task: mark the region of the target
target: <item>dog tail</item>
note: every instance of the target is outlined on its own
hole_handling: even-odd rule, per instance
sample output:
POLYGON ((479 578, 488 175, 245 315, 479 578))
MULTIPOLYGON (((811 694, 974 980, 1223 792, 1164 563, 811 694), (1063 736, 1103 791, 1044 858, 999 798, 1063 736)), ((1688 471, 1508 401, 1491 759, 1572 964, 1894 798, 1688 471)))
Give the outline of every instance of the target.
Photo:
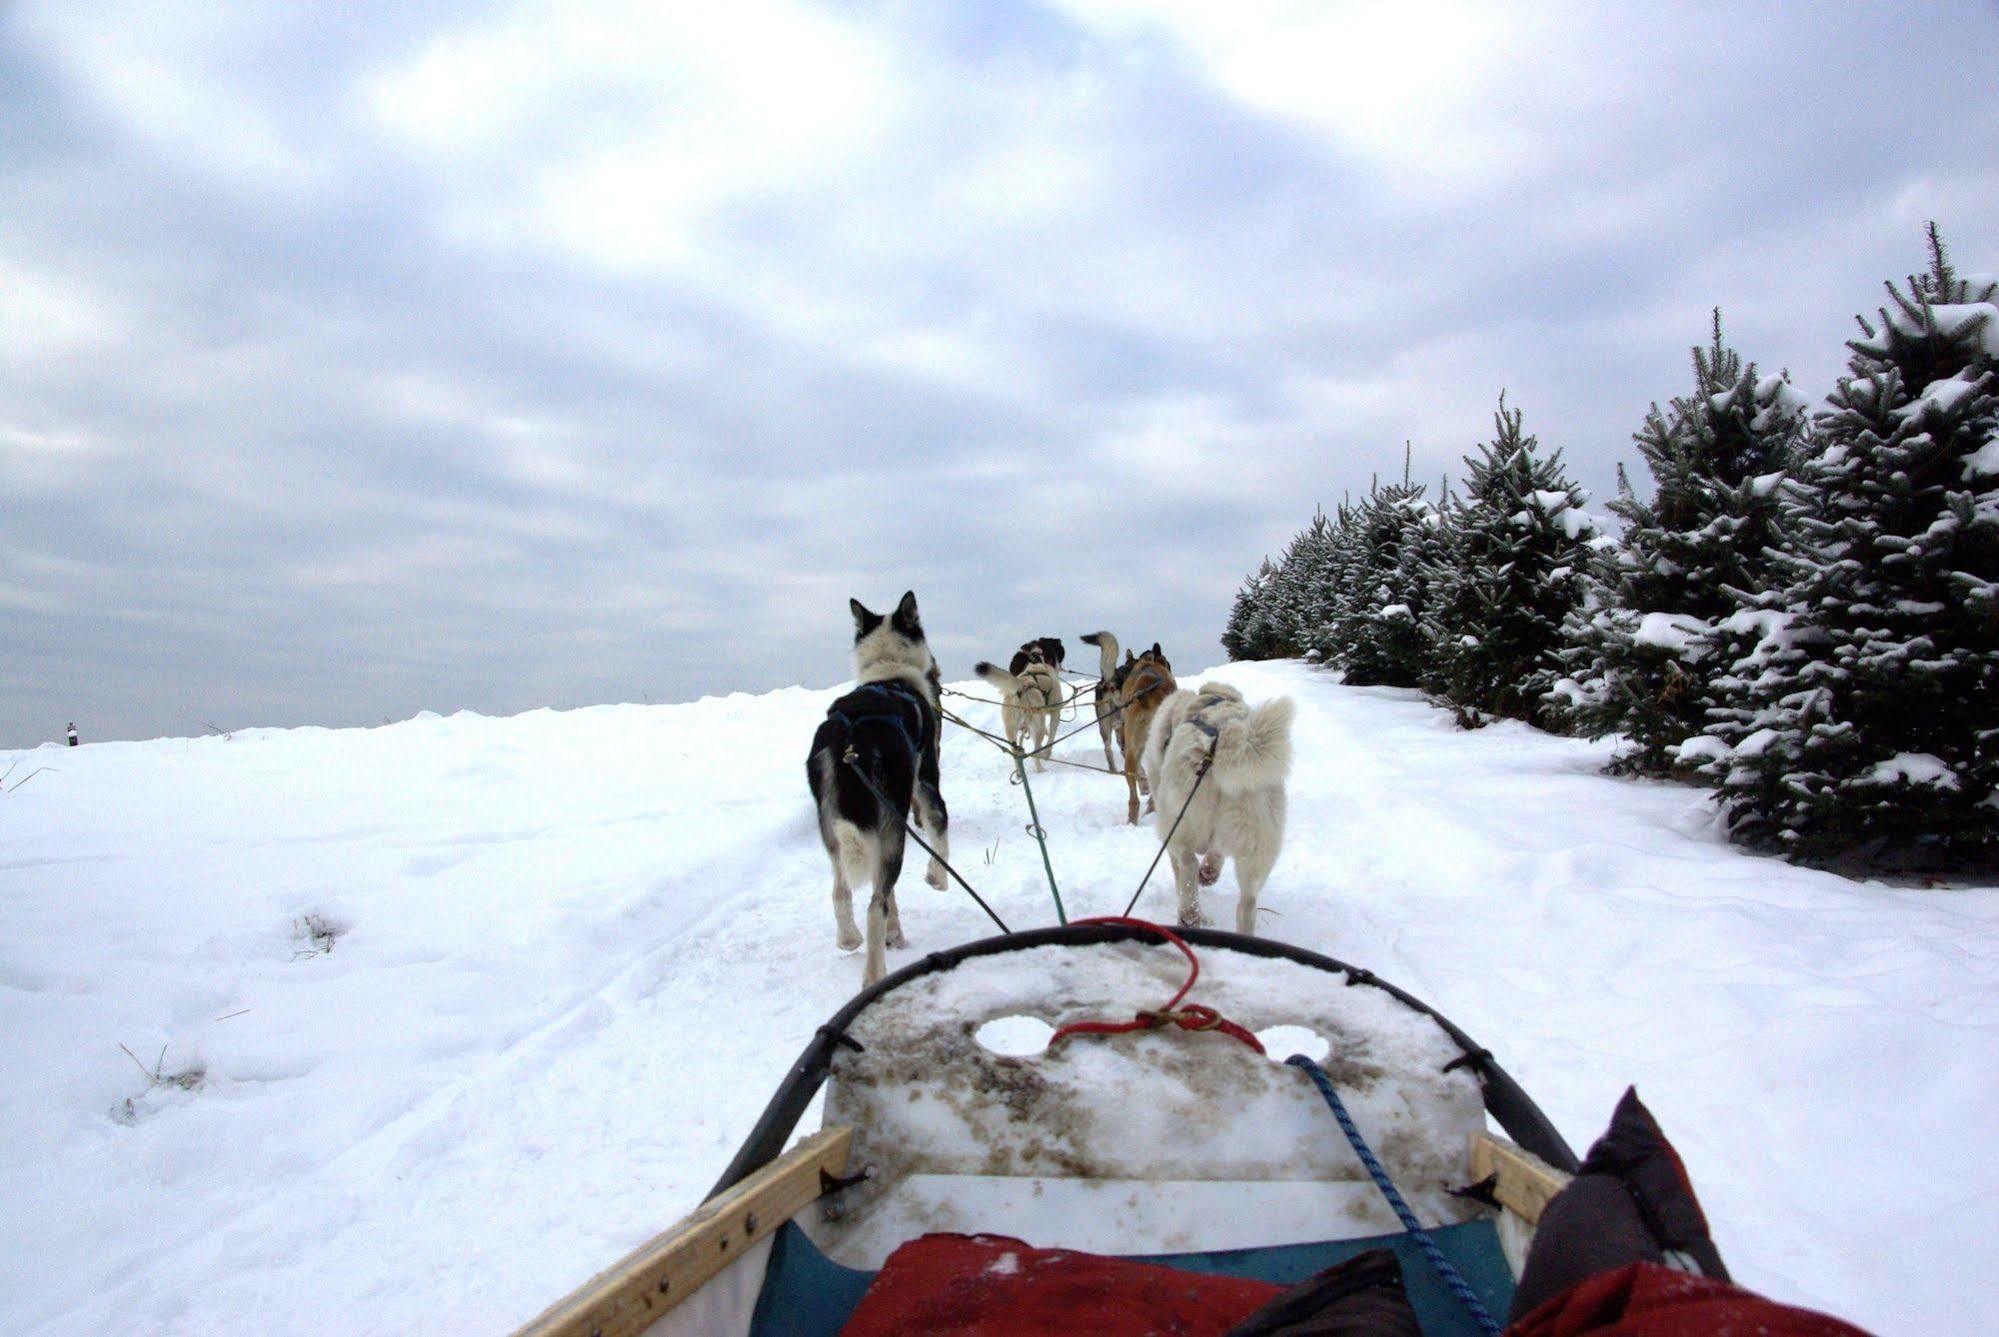
POLYGON ((980 661, 974 668, 975 675, 992 684, 1008 694, 1017 694, 1020 686, 1019 680, 1011 673, 990 662, 980 661))
POLYGON ((1108 631, 1099 631, 1081 636, 1081 642, 1099 647, 1100 654, 1100 680, 1108 682, 1116 670, 1119 647, 1116 637, 1108 631))
POLYGON ((1280 783, 1289 770, 1291 759, 1290 733, 1296 707, 1290 697, 1280 697, 1258 706, 1244 718, 1233 719, 1222 725, 1216 741, 1213 766, 1215 782, 1226 791, 1247 791, 1280 783))

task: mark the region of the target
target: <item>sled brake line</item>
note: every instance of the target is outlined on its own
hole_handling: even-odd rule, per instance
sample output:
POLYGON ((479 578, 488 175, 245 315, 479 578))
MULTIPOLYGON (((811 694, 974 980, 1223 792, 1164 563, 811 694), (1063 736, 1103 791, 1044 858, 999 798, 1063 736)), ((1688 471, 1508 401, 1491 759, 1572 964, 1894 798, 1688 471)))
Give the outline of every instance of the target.
POLYGON ((1213 765, 1218 739, 1212 740, 1208 754, 1200 763, 1187 797, 1147 869, 1145 874, 1125 908, 1124 915, 1129 916, 1143 892, 1160 859, 1164 855, 1199 789, 1213 765))
POLYGON ((1059 922, 1065 926, 1068 922, 1046 844, 1046 831, 1039 822, 1038 813, 1027 779, 1024 753, 1011 742, 971 724, 940 706, 940 716, 991 742, 1010 757, 1015 765, 1015 773, 1009 783, 1020 783, 1026 796, 1030 814, 1030 822, 1025 829, 1036 841, 1039 847, 1059 922))
MULTIPOLYGON (((939 687, 940 695, 959 697, 965 700, 977 703, 998 706, 1007 705, 1004 701, 980 696, 948 687, 939 687)), ((1065 689, 1072 689, 1063 699, 1054 705, 1056 710, 1066 711, 1078 701, 1087 688, 1061 682, 1059 686, 1065 689)))
MULTIPOLYGON (((912 821, 905 817, 906 831, 972 898, 1003 933, 1012 933, 1011 929, 943 856, 925 840, 912 821)), ((850 743, 842 758, 867 788, 878 804, 885 810, 893 810, 893 806, 859 761, 857 750, 850 743)))
MULTIPOLYGON (((1025 752, 1030 757, 1037 756, 1054 764, 1122 777, 1125 772, 1052 756, 1052 749, 1058 744, 1099 725, 1094 721, 1050 739, 1039 747, 1025 752)), ((940 715, 946 720, 993 743, 1011 756, 1015 750, 1012 741, 972 724, 955 713, 940 707, 940 715)), ((1005 703, 974 696, 951 689, 942 689, 944 694, 961 697, 972 701, 1004 707, 1005 703)), ((1124 703, 1114 704, 1106 713, 1113 718, 1125 711, 1124 703)))
MULTIPOLYGON (((1023 752, 1010 741, 972 724, 954 713, 940 706, 941 717, 990 742, 1013 759, 1015 766, 1013 781, 1021 784, 1029 806, 1031 822, 1026 831, 1037 841, 1059 920, 1064 925, 1068 922, 1047 847, 1045 829, 1041 826, 1027 777, 1025 758, 1036 753, 1023 752)), ((1124 915, 1129 916, 1165 853, 1213 764, 1218 740, 1212 740, 1207 756, 1200 763, 1187 797, 1124 910, 1124 915)), ((1124 773, 1062 760, 1051 756, 1047 759, 1059 763, 1114 775, 1124 773)), ((1063 739, 1054 739, 1034 752, 1045 752, 1063 739)), ((1122 713, 1126 704, 1118 703, 1113 709, 1114 714, 1122 713)), ((951 695, 964 696, 968 695, 945 688, 951 695)), ((956 871, 944 862, 945 867, 957 878, 956 871)), ((1081 731, 1080 727, 1064 738, 1081 731)), ((958 878, 961 885, 965 885, 962 878, 958 878)))
POLYGON ((1059 923, 1065 926, 1068 922, 1047 847, 1045 828, 1041 826, 1027 775, 1024 756, 1015 748, 1014 755, 1016 775, 1025 795, 1030 814, 1030 824, 1027 829, 1037 842, 1044 865, 1059 923))
MULTIPOLYGON (((940 709, 941 718, 989 742, 1011 758, 1016 750, 1011 741, 973 724, 947 709, 940 709)), ((1045 754, 1061 739, 1054 739, 1039 748, 1027 751, 1024 755, 1040 758, 1048 763, 1120 777, 1124 772, 1086 763, 1082 763, 1045 754)))

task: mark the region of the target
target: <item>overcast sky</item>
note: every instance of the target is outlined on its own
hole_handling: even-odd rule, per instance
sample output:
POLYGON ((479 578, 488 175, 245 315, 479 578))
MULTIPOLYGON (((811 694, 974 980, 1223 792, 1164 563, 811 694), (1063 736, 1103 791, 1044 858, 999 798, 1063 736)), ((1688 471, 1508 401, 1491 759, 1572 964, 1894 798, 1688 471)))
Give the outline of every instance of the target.
POLYGON ((1822 398, 1882 280, 1924 267, 1922 224, 1936 218, 1964 269, 1999 270, 1999 10, 1990 4, 1716 6, 1277 4, 1104 0, 1019 4, 94 4, 0 6, 0 746, 33 745, 74 720, 88 741, 269 724, 371 724, 424 709, 494 712, 838 682, 848 675, 849 594, 881 610, 914 586, 948 678, 1033 636, 1105 628, 1208 665, 1235 587, 1324 503, 1400 471, 1406 438, 1419 480, 1436 479, 1487 434, 1500 389, 1601 498, 1649 402, 1688 390, 1687 354, 1717 303, 1741 352, 1822 398))

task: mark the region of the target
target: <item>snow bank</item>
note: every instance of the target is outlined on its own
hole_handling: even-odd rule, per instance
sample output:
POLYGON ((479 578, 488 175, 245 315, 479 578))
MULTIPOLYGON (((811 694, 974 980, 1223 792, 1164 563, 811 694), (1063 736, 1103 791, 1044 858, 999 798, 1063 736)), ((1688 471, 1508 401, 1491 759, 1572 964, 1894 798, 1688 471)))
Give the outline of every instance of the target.
MULTIPOLYGON (((835 692, 794 690, 679 705, 418 720, 373 730, 253 730, 222 738, 82 746, 5 803, 0 889, 0 1330, 12 1333, 506 1331, 688 1209, 718 1174, 801 1047, 859 983, 860 961, 835 950, 828 876, 800 774, 808 736, 835 692)), ((1505 721, 1467 734, 1411 692, 1349 687, 1297 664, 1233 665, 1214 674, 1256 700, 1287 693, 1298 702, 1286 848, 1261 898, 1267 932, 1367 967, 1424 998, 1492 1048, 1580 1150, 1634 1081, 1679 1144, 1731 1266, 1746 1283, 1890 1333, 1980 1331, 1990 1306, 1970 1279, 1999 1272, 1999 1240, 1976 1223, 1999 1187, 1988 1112, 1999 1105, 1999 891, 1861 885, 1730 849, 1698 792, 1599 776, 1613 746, 1551 737, 1505 721)), ((1051 923, 1053 908, 1010 769, 985 742, 954 731, 943 756, 956 864, 1011 924, 1051 923)), ((1057 766, 1032 782, 1070 915, 1121 910, 1157 845, 1155 832, 1125 825, 1122 779, 1057 766)), ((962 892, 933 892, 912 872, 900 898, 911 945, 890 963, 992 931, 962 892)), ((1093 724, 1057 755, 1102 764, 1093 724)), ((1138 913, 1170 915, 1172 893, 1156 874, 1138 913)), ((1226 921, 1235 887, 1227 871, 1204 900, 1226 921)))

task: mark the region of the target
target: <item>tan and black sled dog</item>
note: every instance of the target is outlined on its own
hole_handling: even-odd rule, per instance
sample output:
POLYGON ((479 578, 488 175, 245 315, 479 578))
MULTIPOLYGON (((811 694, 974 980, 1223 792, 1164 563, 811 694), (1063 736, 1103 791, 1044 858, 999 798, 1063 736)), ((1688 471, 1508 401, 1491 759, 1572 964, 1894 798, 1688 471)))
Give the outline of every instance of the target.
POLYGON ((1140 817, 1139 798, 1149 781, 1141 766, 1153 717, 1178 688, 1170 664, 1156 641, 1152 647, 1119 669, 1122 681, 1117 691, 1119 711, 1116 729, 1129 791, 1128 823, 1137 825, 1140 817))
POLYGON ((1032 643, 1023 650, 1035 650, 1017 672, 1010 672, 983 660, 975 666, 975 674, 1001 691, 1003 728, 1016 750, 1029 751, 1023 744, 1031 739, 1036 771, 1045 770, 1042 756, 1057 732, 1064 696, 1061 680, 1032 643))
POLYGON ((1151 778, 1157 820, 1176 879, 1179 923, 1194 926, 1205 922, 1197 900, 1197 887, 1216 883, 1224 857, 1232 859, 1239 891, 1235 928, 1238 933, 1255 934, 1257 898, 1281 850, 1287 806, 1286 780, 1291 758, 1290 731, 1296 708, 1289 697, 1280 697, 1251 709, 1236 689, 1220 683, 1203 683, 1197 692, 1178 691, 1156 712, 1143 764, 1151 778))

